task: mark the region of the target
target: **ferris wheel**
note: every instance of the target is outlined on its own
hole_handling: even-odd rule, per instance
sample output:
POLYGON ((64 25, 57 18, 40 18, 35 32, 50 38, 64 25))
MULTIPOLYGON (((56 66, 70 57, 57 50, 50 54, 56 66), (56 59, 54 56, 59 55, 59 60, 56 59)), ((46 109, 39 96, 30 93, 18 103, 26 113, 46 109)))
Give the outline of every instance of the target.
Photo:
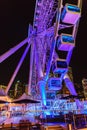
POLYGON ((39 93, 41 96, 42 103, 45 107, 46 105, 46 87, 48 87, 48 90, 54 90, 54 91, 62 89, 62 82, 64 81, 67 87, 71 94, 76 95, 77 95, 74 86, 69 77, 68 72, 70 61, 72 55, 73 49, 75 46, 75 41, 81 15, 82 7, 82 0, 79 0, 74 3, 73 2, 69 3, 67 3, 63 0, 36 0, 36 3, 34 15, 33 25, 29 25, 28 36, 27 38, 14 47, 7 51, 7 52, 0 56, 0 63, 1 63, 6 59, 13 54, 23 46, 27 43, 27 46, 10 80, 6 89, 6 94, 7 94, 24 60, 30 48, 30 66, 29 75, 28 90, 28 94, 30 95, 34 93, 39 93), (67 33, 68 28, 71 31, 67 33))

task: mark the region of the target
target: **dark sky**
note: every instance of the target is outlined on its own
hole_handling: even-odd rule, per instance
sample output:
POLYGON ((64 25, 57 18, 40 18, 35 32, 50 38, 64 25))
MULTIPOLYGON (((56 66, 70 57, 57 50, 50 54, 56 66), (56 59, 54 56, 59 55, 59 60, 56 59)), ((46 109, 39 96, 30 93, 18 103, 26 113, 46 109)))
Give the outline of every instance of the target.
MULTIPOLYGON (((27 37, 29 23, 31 23, 31 25, 33 21, 35 2, 35 0, 21 0, 0 0, 0 55, 1 55, 11 48, 16 45, 27 37)), ((76 46, 74 49, 70 65, 72 66, 74 79, 75 82, 81 82, 81 81, 83 77, 87 78, 87 46, 86 48, 87 40, 86 41, 87 33, 87 0, 83 0, 82 17, 81 17, 78 31, 76 41, 76 46)), ((6 60, 0 64, 0 84, 4 84, 7 85, 10 78, 23 52, 26 46, 24 46, 18 51, 17 51, 15 55, 13 55, 6 60)), ((18 75, 17 80, 19 79, 20 81, 20 76, 21 74, 21 79, 24 83, 25 82, 29 79, 27 79, 28 75, 28 71, 29 63, 28 65, 29 53, 22 66, 21 71, 19 71, 20 74, 18 75)))

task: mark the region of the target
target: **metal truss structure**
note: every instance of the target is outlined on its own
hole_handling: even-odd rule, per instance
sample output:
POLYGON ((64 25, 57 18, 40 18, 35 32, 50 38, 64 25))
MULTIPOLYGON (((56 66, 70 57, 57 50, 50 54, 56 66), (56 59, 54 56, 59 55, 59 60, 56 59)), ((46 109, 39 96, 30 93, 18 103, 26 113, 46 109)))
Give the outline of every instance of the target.
POLYGON ((27 43, 27 46, 22 57, 21 58, 10 80, 6 89, 6 94, 7 94, 19 70, 31 46, 30 59, 29 82, 28 83, 28 94, 31 95, 35 92, 37 97, 38 94, 39 96, 40 94, 43 106, 46 106, 46 87, 48 87, 48 90, 52 90, 54 91, 62 89, 62 82, 64 81, 71 94, 77 95, 73 84, 71 81, 67 72, 69 67, 70 61, 72 55, 73 49, 75 46, 75 41, 81 15, 82 4, 82 0, 76 0, 76 3, 67 3, 62 0, 36 0, 36 3, 34 15, 33 25, 29 25, 28 36, 27 38, 17 45, 9 50, 7 52, 0 56, 0 63, 4 62, 5 58, 6 59, 13 54, 23 46, 27 43), (67 33, 68 29, 72 30, 71 31, 67 33))

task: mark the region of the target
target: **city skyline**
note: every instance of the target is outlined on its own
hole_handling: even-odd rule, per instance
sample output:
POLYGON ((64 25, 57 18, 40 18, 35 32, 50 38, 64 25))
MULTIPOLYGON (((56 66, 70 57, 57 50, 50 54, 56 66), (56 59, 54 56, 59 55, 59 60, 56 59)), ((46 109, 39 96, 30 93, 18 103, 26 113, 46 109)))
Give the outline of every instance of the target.
MULTIPOLYGON (((34 0, 31 2, 28 0, 27 0, 24 2, 20 1, 20 0, 16 2, 17 1, 13 1, 9 0, 8 3, 4 1, 1 0, 0 3, 0 15, 1 19, 0 24, 0 55, 4 54, 7 51, 11 48, 18 44, 20 42, 24 40, 28 35, 28 25, 33 23, 34 12, 35 4, 35 0, 34 0)), ((82 11, 82 15, 80 21, 78 31, 77 33, 76 44, 75 48, 74 48, 71 60, 70 65, 72 68, 73 73, 74 81, 81 82, 82 78, 87 78, 87 68, 86 70, 87 65, 86 58, 87 52, 86 43, 87 25, 87 15, 86 11, 87 7, 87 1, 85 0, 84 0, 83 5, 82 11)), ((1 72, 0 84, 4 84, 7 85, 10 78, 15 69, 18 62, 18 58, 19 60, 26 46, 22 47, 17 53, 13 55, 4 61, 0 64, 0 74, 1 72)), ((28 79, 28 74, 29 60, 29 56, 28 54, 23 65, 21 69, 17 78, 19 80, 23 80, 21 81, 26 82, 28 79)))

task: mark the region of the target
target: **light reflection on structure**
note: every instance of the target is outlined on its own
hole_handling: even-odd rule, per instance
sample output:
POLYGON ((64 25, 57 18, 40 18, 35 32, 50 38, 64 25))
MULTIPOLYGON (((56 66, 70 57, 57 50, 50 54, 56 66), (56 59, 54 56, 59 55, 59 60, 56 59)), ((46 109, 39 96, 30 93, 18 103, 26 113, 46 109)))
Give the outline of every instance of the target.
MULTIPOLYGON (((33 95, 32 91, 32 87, 36 92, 37 87, 39 88, 38 92, 39 93, 33 96, 41 96, 41 99, 43 108, 47 108, 47 98, 46 94, 47 94, 46 90, 46 86, 49 86, 47 91, 52 90, 54 91, 62 89, 62 82, 64 81, 67 87, 71 94, 76 95, 77 95, 74 85, 71 81, 67 73, 68 71, 70 60, 72 55, 73 49, 75 46, 76 35, 78 30, 79 21, 81 16, 81 9, 82 5, 81 4, 81 0, 78 0, 77 5, 69 4, 68 3, 64 5, 62 0, 59 1, 55 0, 36 0, 36 4, 35 11, 34 15, 33 26, 29 26, 28 34, 28 38, 27 38, 16 46, 7 51, 6 53, 1 56, 0 57, 0 63, 1 63, 6 59, 13 54, 24 45, 28 44, 21 59, 20 60, 10 80, 6 89, 6 94, 8 94, 8 92, 25 58, 27 53, 28 53, 30 47, 31 47, 30 58, 30 69, 29 74, 28 91, 28 95, 33 95), (66 30, 64 34, 59 34, 59 30, 61 32, 62 29, 65 29, 73 27, 72 32, 71 34, 66 34, 66 30), (62 51, 63 52, 67 51, 67 54, 65 58, 61 58, 61 57, 62 56, 58 55, 58 51, 62 51), (53 74, 52 75, 52 76, 49 75, 53 74)), ((57 107, 57 110, 59 106, 60 108, 62 103, 64 102, 57 99, 60 103, 57 107)), ((81 105, 79 100, 75 100, 77 101, 78 108, 81 105)), ((68 109, 68 106, 63 106, 67 109, 68 109)), ((53 109, 55 108, 54 106, 53 109)))

